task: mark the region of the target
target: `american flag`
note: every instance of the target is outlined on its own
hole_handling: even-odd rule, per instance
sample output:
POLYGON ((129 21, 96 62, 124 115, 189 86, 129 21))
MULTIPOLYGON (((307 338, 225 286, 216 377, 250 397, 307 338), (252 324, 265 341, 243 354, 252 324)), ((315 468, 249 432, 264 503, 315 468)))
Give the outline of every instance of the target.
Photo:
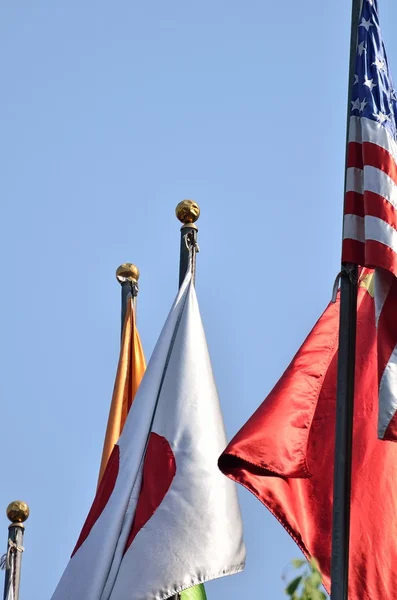
POLYGON ((349 128, 342 260, 375 269, 375 283, 374 287, 377 333, 379 385, 379 404, 378 435, 381 439, 397 441, 397 217, 397 95, 393 85, 379 25, 377 0, 363 0, 358 30, 355 72, 352 85, 349 128))

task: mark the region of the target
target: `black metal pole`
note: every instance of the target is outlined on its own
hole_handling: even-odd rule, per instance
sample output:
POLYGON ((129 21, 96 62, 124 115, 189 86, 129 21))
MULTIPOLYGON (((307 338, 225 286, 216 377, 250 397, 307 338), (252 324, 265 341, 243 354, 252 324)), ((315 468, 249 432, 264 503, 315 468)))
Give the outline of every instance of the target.
POLYGON ((333 511, 331 574, 331 600, 348 600, 348 595, 349 540, 350 524, 351 469, 352 459, 352 441, 354 396, 356 325, 357 295, 357 267, 349 265, 343 265, 341 279, 340 304, 340 323, 336 412, 333 511))
MULTIPOLYGON (((194 223, 200 217, 200 210, 198 205, 194 201, 188 200, 184 200, 177 205, 176 210, 176 217, 182 222, 180 244, 179 280, 179 288, 181 285, 185 277, 189 264, 189 260, 190 248, 193 246, 192 260, 193 282, 195 282, 195 265, 197 246, 197 234, 198 230, 194 223)), ((181 594, 178 593, 170 598, 170 600, 181 600, 181 594)))
POLYGON ((121 285, 121 335, 122 335, 127 305, 128 297, 131 295, 133 299, 134 307, 136 303, 136 298, 139 290, 138 285, 139 276, 140 276, 139 270, 133 263, 124 263, 119 266, 116 272, 116 277, 121 285))
MULTIPOLYGON (((184 200, 177 205, 176 210, 176 216, 182 223, 181 231, 180 248, 179 279, 179 288, 184 280, 189 263, 189 256, 190 252, 189 248, 193 245, 193 247, 197 247, 197 232, 198 230, 195 224, 200 215, 200 210, 198 204, 190 200, 184 200)), ((193 251, 193 262, 192 266, 193 272, 193 281, 195 281, 195 263, 196 251, 193 251)))
MULTIPOLYGON (((351 480, 354 395, 355 363, 356 331, 357 299, 357 265, 342 264, 341 275, 340 304, 340 318, 337 387, 335 443, 333 509, 331 572, 331 600, 348 600, 349 551, 351 480)), ((347 153, 351 95, 355 66, 358 27, 362 4, 362 0, 352 0, 352 8, 348 94, 346 157, 347 153)), ((346 190, 346 175, 347 159, 345 165, 345 192, 346 190)))
POLYGON ((15 501, 10 504, 7 509, 7 516, 10 521, 7 548, 7 553, 4 558, 5 564, 4 600, 19 600, 22 554, 24 550, 23 546, 24 530, 25 528, 23 523, 26 521, 29 515, 29 509, 26 503, 19 501, 15 501))

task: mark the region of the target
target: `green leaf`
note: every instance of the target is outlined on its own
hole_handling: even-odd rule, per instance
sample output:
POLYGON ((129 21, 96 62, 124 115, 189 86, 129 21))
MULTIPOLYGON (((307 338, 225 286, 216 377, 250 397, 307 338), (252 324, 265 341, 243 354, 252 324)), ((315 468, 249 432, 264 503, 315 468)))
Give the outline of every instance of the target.
POLYGON ((307 561, 304 559, 293 559, 291 562, 294 568, 299 568, 307 564, 307 561))
POLYGON ((310 559, 309 563, 312 569, 312 570, 319 571, 319 568, 317 560, 314 557, 310 559))
POLYGON ((317 560, 313 559, 309 561, 301 559, 296 559, 290 562, 294 568, 299 571, 299 569, 301 574, 292 580, 285 589, 285 591, 290 600, 329 600, 322 586, 321 574, 318 568, 317 560))
POLYGON ((293 596, 293 595, 297 589, 303 578, 303 576, 299 576, 290 582, 285 591, 289 596, 293 596))
POLYGON ((322 592, 321 591, 317 589, 312 589, 314 590, 310 590, 307 595, 308 600, 323 600, 324 596, 322 592))
POLYGON ((180 593, 180 599, 183 600, 207 600, 207 598, 204 586, 201 584, 187 589, 180 593))
POLYGON ((316 570, 317 571, 313 571, 309 578, 310 583, 315 589, 319 587, 321 585, 321 581, 322 582, 320 573, 316 570))

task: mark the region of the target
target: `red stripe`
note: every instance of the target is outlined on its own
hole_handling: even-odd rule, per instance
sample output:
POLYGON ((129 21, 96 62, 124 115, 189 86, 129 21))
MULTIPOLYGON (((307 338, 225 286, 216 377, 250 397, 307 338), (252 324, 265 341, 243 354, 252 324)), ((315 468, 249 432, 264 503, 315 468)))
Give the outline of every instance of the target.
POLYGON ((353 263, 364 266, 365 264, 365 244, 356 240, 350 239, 344 239, 342 247, 342 261, 345 262, 353 263))
POLYGON ((345 205, 344 214, 352 214, 359 217, 370 216, 376 217, 383 220, 392 227, 397 230, 397 212, 394 206, 382 196, 373 192, 365 191, 364 195, 359 193, 350 191, 345 194, 345 205))
POLYGON ((384 172, 397 184, 397 166, 395 160, 389 152, 383 148, 375 144, 367 142, 363 142, 362 147, 363 161, 364 165, 372 166, 384 172))
POLYGON ((359 192, 350 191, 345 193, 345 199, 344 214, 353 214, 360 217, 365 217, 364 202, 364 198, 363 194, 357 193, 359 192))
POLYGON ((362 144, 358 142, 350 142, 348 145, 347 168, 356 168, 363 169, 363 153, 362 144))
POLYGON ((366 166, 372 166, 384 172, 397 184, 397 167, 395 159, 387 150, 376 144, 369 142, 357 143, 359 142, 350 142, 348 145, 347 168, 355 168, 362 169, 366 166))
POLYGON ((356 264, 370 268, 382 268, 390 272, 397 277, 397 256, 395 252, 387 246, 372 240, 367 240, 365 244, 356 240, 350 239, 344 239, 342 247, 342 261, 356 264))
POLYGON ((365 191, 364 197, 365 213, 366 215, 376 217, 383 220, 392 227, 397 230, 397 212, 393 205, 384 198, 384 197, 373 192, 365 191))
POLYGON ((382 268, 390 272, 397 277, 397 255, 391 248, 379 242, 372 240, 367 240, 365 244, 365 261, 364 266, 371 268, 382 268))

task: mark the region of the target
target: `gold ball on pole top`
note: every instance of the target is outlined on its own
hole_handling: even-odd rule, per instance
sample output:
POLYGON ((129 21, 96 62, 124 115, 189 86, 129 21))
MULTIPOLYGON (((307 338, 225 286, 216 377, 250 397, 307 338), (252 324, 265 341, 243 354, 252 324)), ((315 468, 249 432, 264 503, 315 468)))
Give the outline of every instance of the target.
POLYGON ((180 202, 177 206, 175 211, 178 219, 183 225, 187 225, 195 223, 198 219, 200 215, 200 209, 198 204, 192 200, 187 200, 187 199, 180 202))
POLYGON ((30 511, 28 506, 25 502, 21 501, 12 501, 8 506, 6 512, 8 519, 13 523, 23 523, 28 519, 30 511))
POLYGON ((124 263, 118 267, 116 271, 116 277, 120 284, 126 281, 130 281, 132 283, 137 283, 139 279, 140 274, 139 270, 137 266, 131 263, 124 263))

